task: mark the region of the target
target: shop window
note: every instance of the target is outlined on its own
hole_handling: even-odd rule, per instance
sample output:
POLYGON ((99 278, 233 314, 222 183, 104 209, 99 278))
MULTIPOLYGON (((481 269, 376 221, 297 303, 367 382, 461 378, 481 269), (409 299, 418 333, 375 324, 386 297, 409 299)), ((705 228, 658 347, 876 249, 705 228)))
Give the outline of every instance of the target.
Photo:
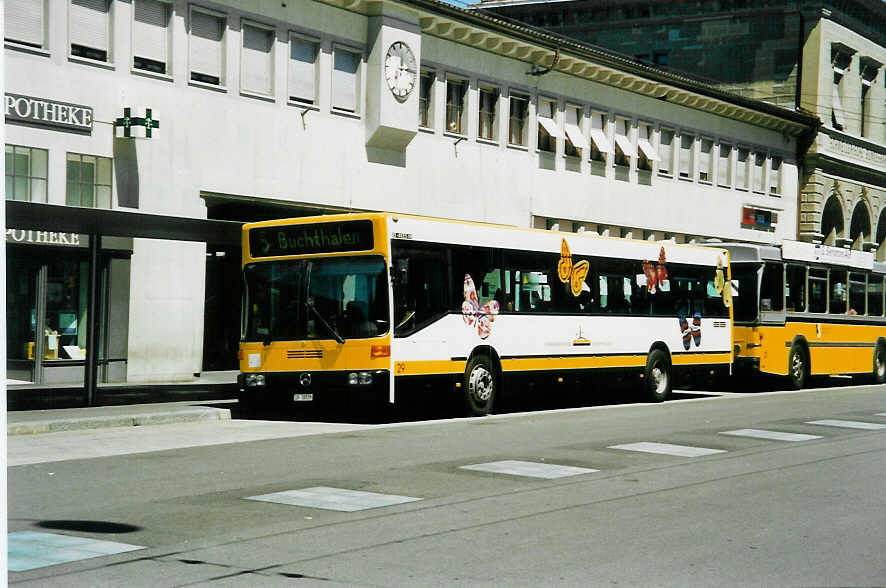
POLYGON ((883 316, 884 310, 884 282, 883 278, 871 275, 868 282, 868 301, 867 309, 868 315, 878 317, 883 316))
POLYGON ((432 129, 434 125, 434 90, 435 72, 432 70, 423 69, 420 75, 419 108, 419 126, 428 129, 432 129))
POLYGON ((66 205, 90 208, 104 208, 108 209, 112 207, 112 158, 68 153, 67 158, 67 176, 66 205))
POLYGON ((70 55, 103 62, 110 62, 111 44, 111 20, 110 9, 108 0, 71 0, 69 18, 70 55))
POLYGON ((660 175, 669 176, 673 176, 674 142, 675 133, 672 129, 664 128, 660 128, 659 152, 660 160, 658 169, 660 175))
POLYGON ((731 145, 721 143, 719 146, 719 157, 717 174, 718 178, 717 182, 720 187, 732 187, 732 180, 731 155, 733 150, 731 145))
POLYGON ((606 155, 612 151, 611 145, 607 136, 607 114, 594 111, 591 115, 591 127, 590 132, 591 136, 590 157, 590 161, 604 162, 606 155))
POLYGON ((4 37, 6 41, 37 48, 45 48, 46 12, 45 0, 6 0, 5 9, 5 22, 4 37))
POLYGON ((190 80, 218 86, 225 86, 225 40, 226 18, 218 13, 211 13, 192 6, 190 16, 190 47, 189 51, 190 71, 190 80))
POLYGON ((809 269, 808 276, 808 291, 809 295, 808 302, 808 311, 812 313, 826 313, 828 308, 827 295, 827 290, 828 274, 827 270, 821 269, 809 269))
POLYGON ((520 93, 511 92, 509 98, 509 136, 508 140, 510 145, 523 146, 527 146, 527 125, 529 97, 520 93))
POLYGON ((683 179, 693 179, 693 171, 695 136, 687 133, 681 133, 680 140, 679 163, 679 177, 683 179))
POLYGON ((41 149, 20 146, 6 145, 5 150, 5 165, 6 199, 36 202, 47 202, 48 151, 41 149))
POLYGON ((587 149, 589 145, 581 128, 581 122, 583 111, 582 107, 574 105, 567 104, 565 110, 565 119, 564 126, 566 143, 565 144, 565 153, 567 156, 578 157, 582 157, 582 151, 587 149))
POLYGON ((319 41, 294 35, 290 35, 290 58, 288 62, 288 95, 290 101, 303 104, 317 105, 317 58, 319 54, 319 41))
POLYGON ((496 87, 480 86, 479 91, 478 117, 479 121, 478 137, 484 139, 492 141, 497 141, 498 137, 498 121, 497 110, 499 95, 499 91, 496 87))
POLYGON ((804 312, 806 309, 806 287, 807 271, 805 266, 788 265, 786 271, 786 288, 785 292, 786 302, 786 310, 789 312, 804 312))
POLYGON ((771 196, 781 196, 781 180, 782 158, 778 157, 772 157, 770 161, 768 189, 771 196))
POLYGON ((244 22, 242 26, 241 81, 241 88, 246 91, 266 95, 273 94, 273 59, 274 29, 260 25, 244 22))
POLYGON ((629 138, 630 120, 623 118, 617 118, 615 122, 615 165, 629 167, 632 158, 636 157, 636 151, 629 138))
POLYGON ((333 94, 332 109, 346 112, 357 113, 359 109, 360 83, 360 73, 359 69, 362 58, 360 53, 337 45, 334 49, 333 83, 332 88, 333 94))
POLYGON ((170 22, 171 4, 165 1, 157 0, 134 0, 132 37, 133 53, 133 69, 162 74, 169 74, 168 62, 170 22))
POLYGON ((848 300, 847 291, 847 272, 843 270, 831 270, 829 277, 830 290, 829 309, 829 314, 843 314, 847 313, 847 304, 848 300))
POLYGON ((557 148, 557 140, 562 134, 554 118, 556 113, 556 102, 551 99, 547 99, 539 97, 538 102, 537 122, 538 120, 537 148, 541 151, 555 153, 557 148))

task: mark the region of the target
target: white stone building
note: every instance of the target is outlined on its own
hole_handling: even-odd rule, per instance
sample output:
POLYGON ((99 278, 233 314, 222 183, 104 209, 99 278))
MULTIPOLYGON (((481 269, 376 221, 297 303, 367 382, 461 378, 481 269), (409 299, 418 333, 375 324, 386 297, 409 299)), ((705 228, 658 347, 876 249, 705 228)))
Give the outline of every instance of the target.
MULTIPOLYGON (((814 117, 742 98, 586 45, 431 0, 162 1, 158 0, 7 0, 5 29, 6 197, 42 205, 84 206, 179 217, 246 220, 347 210, 381 210, 686 243, 715 238, 768 244, 797 236, 798 164, 817 123, 814 117), (385 75, 386 54, 398 41, 408 46, 416 64, 413 81, 407 67, 385 75), (136 123, 124 137, 125 108, 136 123), (160 124, 145 139, 145 117, 160 124), (387 79, 401 76, 392 92, 387 79)), ((149 382, 187 379, 204 370, 234 367, 239 323, 238 251, 184 242, 124 238, 102 243, 100 343, 103 381, 149 382)), ((7 228, 7 334, 10 376, 40 383, 80 381, 83 367, 73 358, 84 348, 84 239, 75 233, 29 232, 25 225, 7 228), (43 357, 34 359, 34 333, 47 333, 43 357)), ((408 52, 398 45, 394 62, 409 65, 408 52)))

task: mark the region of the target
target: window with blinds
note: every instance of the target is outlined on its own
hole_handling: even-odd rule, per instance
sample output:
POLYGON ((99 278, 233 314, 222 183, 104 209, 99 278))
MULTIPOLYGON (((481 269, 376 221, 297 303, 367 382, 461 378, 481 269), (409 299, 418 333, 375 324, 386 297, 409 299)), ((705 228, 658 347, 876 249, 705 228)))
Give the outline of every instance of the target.
POLYGON ((695 141, 695 136, 691 134, 681 133, 680 141, 679 164, 679 177, 685 179, 692 179, 693 154, 695 141))
POLYGON ((781 176, 782 158, 774 156, 770 159, 769 180, 769 195, 778 196, 781 194, 781 176))
POLYGON ((419 113, 419 127, 430 129, 434 127, 434 92, 433 92, 435 77, 435 73, 433 70, 423 69, 420 74, 419 113))
POLYGON ((69 15, 70 52, 72 56, 80 57, 105 62, 110 62, 110 13, 108 0, 71 0, 69 15))
POLYGON ((537 120, 538 124, 537 135, 537 150, 551 153, 555 153, 557 146, 557 140, 562 134, 558 125, 554 118, 556 114, 557 104, 555 100, 539 97, 537 105, 537 120))
POLYGON ((707 183, 711 183, 713 179, 714 160, 713 156, 713 147, 714 143, 712 139, 702 138, 700 143, 699 162, 699 181, 707 183))
POLYGON ((487 86, 481 86, 479 90, 478 117, 479 121, 478 133, 478 137, 484 139, 496 142, 498 138, 497 125, 498 120, 497 111, 499 92, 498 88, 487 86))
POLYGON ((673 172, 674 139, 675 133, 672 129, 660 128, 659 153, 660 159, 658 169, 660 175, 668 176, 672 176, 673 172))
POLYGON ((5 187, 7 200, 15 200, 47 203, 48 150, 21 146, 5 145, 5 187))
POLYGON ((736 188, 743 190, 747 190, 749 188, 748 177, 748 168, 750 151, 746 148, 739 147, 737 151, 736 162, 736 188))
POLYGON ((220 86, 224 86, 224 33, 226 25, 226 19, 219 15, 192 8, 190 15, 190 46, 189 50, 190 80, 220 86))
POLYGON ((718 180, 717 179, 718 186, 725 187, 732 187, 732 174, 731 163, 732 145, 720 143, 719 147, 719 158, 717 170, 718 180))
POLYGON ((466 134, 467 128, 466 119, 464 115, 467 89, 467 80, 452 78, 447 78, 446 83, 446 131, 455 134, 466 134))
POLYGON ((273 54, 274 32, 271 28, 244 22, 242 28, 241 79, 241 88, 246 91, 266 95, 273 94, 273 54))
POLYGON ((162 74, 169 74, 169 25, 171 9, 171 3, 159 0, 134 0, 133 29, 132 43, 133 47, 133 68, 139 70, 162 74))
POLYGON ((311 39, 290 35, 290 57, 288 65, 288 93, 290 101, 313 105, 317 105, 317 57, 319 53, 319 42, 311 39))
POLYGON ((361 59, 361 54, 340 46, 334 48, 332 91, 332 109, 341 111, 354 113, 358 112, 360 79, 359 78, 359 67, 361 59))
POLYGON ((6 0, 5 11, 5 22, 4 37, 5 41, 11 42, 38 48, 44 48, 45 40, 45 0, 6 0))
POLYGON ((510 91, 509 98, 508 128, 509 130, 508 144, 518 146, 526 146, 528 128, 527 124, 528 114, 529 96, 510 91))

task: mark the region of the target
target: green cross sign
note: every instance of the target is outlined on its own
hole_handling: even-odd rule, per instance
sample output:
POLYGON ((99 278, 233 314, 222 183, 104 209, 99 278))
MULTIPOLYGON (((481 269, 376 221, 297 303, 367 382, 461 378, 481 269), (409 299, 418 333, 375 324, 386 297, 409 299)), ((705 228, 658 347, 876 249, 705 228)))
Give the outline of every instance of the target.
POLYGON ((128 138, 131 137, 131 127, 136 126, 144 126, 146 138, 152 138, 152 129, 159 128, 160 124, 158 120, 152 118, 152 109, 147 108, 145 117, 131 117, 131 108, 127 107, 124 110, 123 117, 115 119, 115 127, 123 127, 124 137, 128 138))

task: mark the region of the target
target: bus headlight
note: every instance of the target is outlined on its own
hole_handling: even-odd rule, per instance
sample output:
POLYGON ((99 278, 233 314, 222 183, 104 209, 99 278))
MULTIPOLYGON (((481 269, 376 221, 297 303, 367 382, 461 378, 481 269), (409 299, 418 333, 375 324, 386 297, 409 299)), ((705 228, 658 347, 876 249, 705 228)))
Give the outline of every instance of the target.
POLYGON ((368 385, 372 384, 373 380, 373 375, 369 372, 352 372, 348 374, 348 385, 368 385))
POLYGON ((261 386, 265 386, 265 376, 262 374, 246 374, 244 379, 246 386, 251 386, 256 387, 261 386))

